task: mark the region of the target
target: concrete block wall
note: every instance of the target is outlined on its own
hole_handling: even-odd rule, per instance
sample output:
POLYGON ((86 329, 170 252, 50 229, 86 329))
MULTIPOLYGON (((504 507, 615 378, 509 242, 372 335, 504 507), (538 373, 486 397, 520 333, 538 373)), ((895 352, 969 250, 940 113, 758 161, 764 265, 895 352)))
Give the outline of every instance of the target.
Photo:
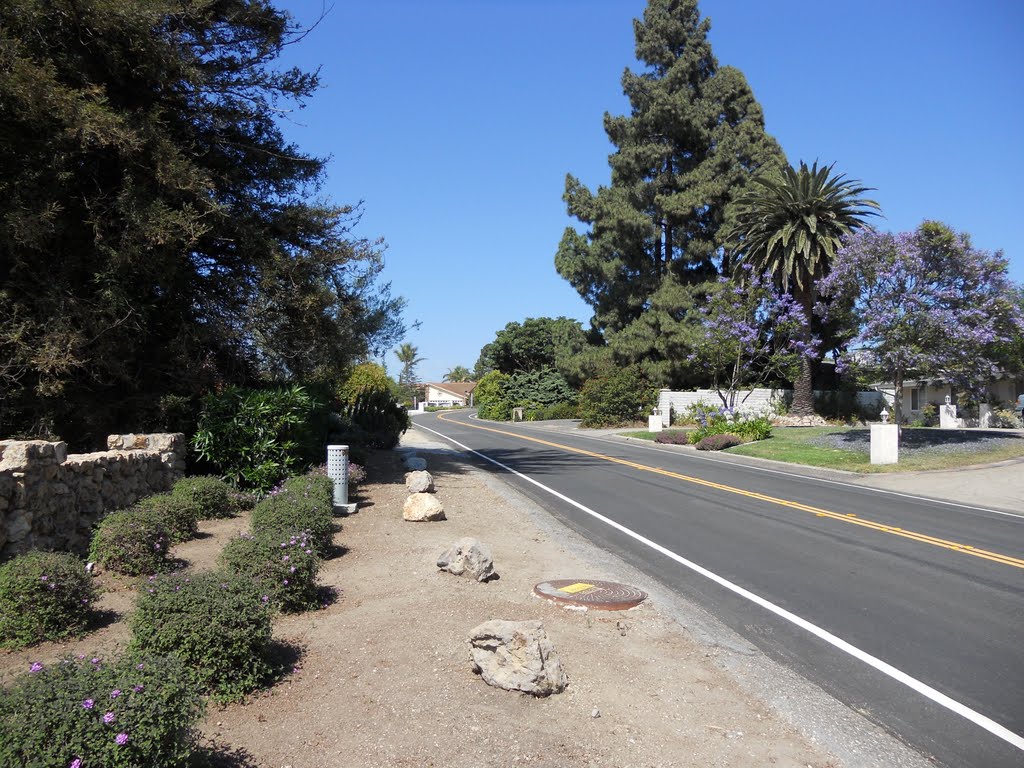
POLYGON ((84 553, 88 547, 93 525, 107 512, 127 507, 142 497, 169 490, 184 473, 186 442, 183 433, 112 435, 108 437, 108 451, 68 455, 65 442, 0 440, 0 561, 31 549, 59 550, 84 553))
MULTIPOLYGON (((749 391, 740 391, 737 396, 737 414, 746 417, 770 416, 776 413, 778 404, 792 402, 792 390, 780 389, 756 388, 749 391)), ((673 391, 665 389, 660 391, 658 405, 664 426, 670 426, 670 407, 672 412, 678 414, 699 402, 717 407, 722 406, 722 401, 717 392, 711 389, 702 389, 691 391, 673 391)), ((882 393, 875 391, 856 392, 857 402, 866 409, 881 408, 884 402, 882 393)), ((829 394, 823 391, 815 391, 816 396, 829 394)))

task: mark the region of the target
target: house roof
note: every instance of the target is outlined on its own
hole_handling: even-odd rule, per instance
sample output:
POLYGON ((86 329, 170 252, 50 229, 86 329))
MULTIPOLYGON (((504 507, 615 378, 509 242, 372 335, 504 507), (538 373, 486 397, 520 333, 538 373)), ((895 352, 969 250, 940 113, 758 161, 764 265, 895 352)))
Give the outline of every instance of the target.
POLYGON ((446 393, 462 398, 468 398, 469 394, 475 389, 477 382, 457 382, 429 383, 425 386, 432 387, 446 393))

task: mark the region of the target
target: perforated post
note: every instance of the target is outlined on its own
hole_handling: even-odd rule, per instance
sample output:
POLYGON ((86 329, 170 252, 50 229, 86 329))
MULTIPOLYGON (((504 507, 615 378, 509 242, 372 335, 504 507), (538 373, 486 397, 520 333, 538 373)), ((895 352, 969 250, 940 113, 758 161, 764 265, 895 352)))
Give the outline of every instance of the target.
POLYGON ((349 447, 345 445, 328 445, 327 450, 327 475, 334 481, 334 488, 333 503, 335 507, 346 507, 348 503, 348 455, 349 447))

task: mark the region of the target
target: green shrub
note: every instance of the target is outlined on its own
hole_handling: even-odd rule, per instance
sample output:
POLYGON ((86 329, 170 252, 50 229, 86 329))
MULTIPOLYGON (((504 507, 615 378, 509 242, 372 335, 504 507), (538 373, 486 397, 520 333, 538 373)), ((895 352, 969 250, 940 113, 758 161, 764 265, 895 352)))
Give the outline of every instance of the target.
POLYGON ((309 535, 314 549, 321 556, 327 556, 332 544, 334 528, 333 517, 333 481, 326 477, 318 478, 305 476, 291 479, 256 505, 252 512, 250 523, 253 534, 259 537, 286 537, 303 532, 309 535))
POLYGON ((725 433, 719 433, 706 436, 696 443, 696 449, 703 451, 719 451, 728 448, 740 445, 745 441, 735 434, 725 433))
POLYGON ((403 432, 409 428, 410 422, 406 409, 398 401, 391 391, 377 389, 367 389, 358 394, 354 401, 342 405, 340 414, 335 415, 342 425, 333 427, 329 442, 356 445, 385 449, 394 448, 403 432))
POLYGON ((1020 429, 1022 426, 1022 421, 1015 411, 1007 408, 997 408, 992 411, 991 427, 995 428, 1014 429, 1020 429))
POLYGON ((667 430, 659 433, 654 437, 654 442, 662 444, 679 445, 686 445, 689 441, 687 432, 680 430, 667 430))
POLYGON ((499 371, 495 370, 488 373, 481 378, 474 390, 474 404, 478 406, 478 414, 480 418, 501 421, 510 420, 512 405, 506 394, 506 388, 509 376, 499 371))
POLYGON ((297 533, 286 537, 256 536, 244 534, 228 543, 221 552, 220 563, 225 571, 250 580, 257 585, 262 594, 268 595, 272 606, 286 612, 296 612, 313 609, 319 606, 316 581, 321 561, 312 548, 312 542, 307 533, 297 533))
POLYGON ((705 423, 709 414, 719 414, 721 410, 720 406, 712 405, 700 400, 687 406, 681 411, 674 414, 673 424, 688 424, 701 425, 705 423))
POLYGON ((578 412, 578 406, 572 402, 563 402, 528 410, 524 414, 526 420, 536 421, 543 420, 570 419, 577 418, 578 412))
POLYGON ((696 444, 709 435, 732 434, 740 437, 745 441, 753 441, 766 439, 770 437, 772 428, 771 421, 766 417, 759 417, 751 419, 738 419, 732 422, 728 421, 726 417, 720 413, 716 416, 708 415, 703 425, 692 431, 689 437, 691 443, 696 444))
POLYGON ((265 492, 302 463, 303 456, 309 451, 310 422, 316 404, 303 388, 298 386, 285 389, 253 390, 232 387, 205 397, 197 432, 192 439, 192 446, 200 458, 213 464, 228 482, 236 487, 265 492))
POLYGON ((113 768, 174 767, 188 765, 196 746, 197 734, 195 727, 203 713, 204 703, 189 672, 177 660, 157 658, 125 658, 111 664, 82 657, 49 665, 33 664, 30 671, 16 680, 11 688, 0 690, 0 765, 40 768, 96 767, 113 768))
POLYGON ((618 426, 645 419, 656 401, 657 393, 636 366, 619 369, 603 376, 591 379, 584 384, 579 399, 579 411, 583 427, 618 426))
POLYGON ((170 563, 168 555, 172 539, 166 523, 156 511, 137 508, 113 512, 102 519, 95 530, 90 547, 89 559, 104 568, 126 575, 134 576, 154 574, 166 570, 170 563))
POLYGON ((129 650, 138 655, 175 656, 192 671, 200 688, 221 701, 235 701, 261 686, 272 672, 269 656, 271 633, 270 597, 249 580, 218 571, 189 575, 181 573, 166 574, 153 577, 142 587, 131 622, 133 634, 129 650))
POLYGON ((184 499, 194 507, 197 520, 207 520, 233 517, 239 508, 238 504, 232 499, 232 488, 214 476, 196 476, 183 478, 176 482, 171 492, 173 496, 184 499))
POLYGON ((92 616, 92 605, 97 598, 97 593, 83 561, 70 554, 33 551, 16 557, 0 567, 0 647, 13 649, 44 641, 52 641, 83 634, 92 616))
POLYGON ((149 511, 157 515, 163 522, 171 538, 171 543, 175 544, 193 539, 198 534, 198 508, 186 498, 169 493, 152 495, 136 503, 132 510, 140 510, 149 511))
POLYGON ((772 428, 772 424, 770 419, 766 417, 756 417, 758 418, 745 419, 739 420, 733 423, 730 432, 738 435, 746 441, 757 441, 766 439, 771 436, 772 428))

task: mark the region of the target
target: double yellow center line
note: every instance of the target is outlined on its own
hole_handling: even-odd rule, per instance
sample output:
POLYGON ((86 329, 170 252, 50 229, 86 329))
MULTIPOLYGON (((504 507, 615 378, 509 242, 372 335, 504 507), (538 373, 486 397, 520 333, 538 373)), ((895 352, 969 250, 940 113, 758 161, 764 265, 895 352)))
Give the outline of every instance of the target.
POLYGON ((491 432, 593 458, 709 488, 754 499, 849 524, 893 535, 1014 567, 1024 569, 1024 559, 986 550, 863 518, 853 514, 843 514, 788 500, 742 489, 583 449, 491 427, 451 420, 441 413, 439 419, 475 429, 491 432))

